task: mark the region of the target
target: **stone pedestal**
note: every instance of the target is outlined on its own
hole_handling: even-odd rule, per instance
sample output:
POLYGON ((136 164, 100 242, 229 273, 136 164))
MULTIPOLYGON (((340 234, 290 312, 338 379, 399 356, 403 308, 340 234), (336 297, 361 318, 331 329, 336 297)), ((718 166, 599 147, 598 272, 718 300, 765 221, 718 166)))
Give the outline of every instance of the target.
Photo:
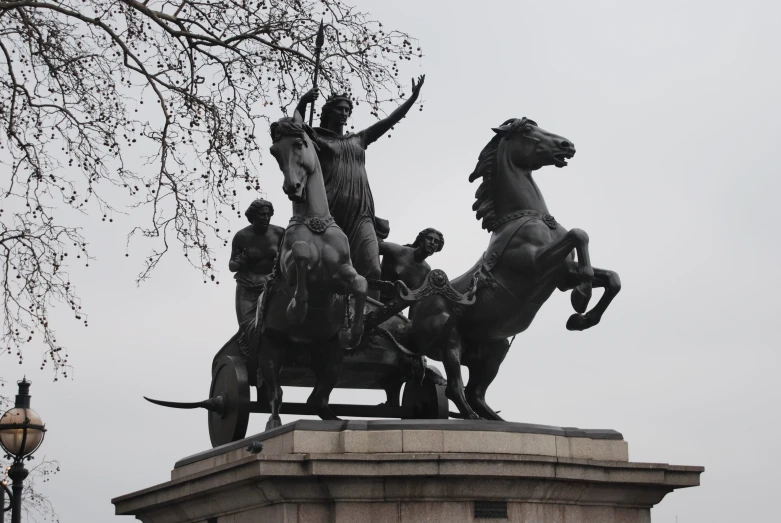
POLYGON ((146 523, 403 523, 434 522, 463 523, 486 520, 531 523, 650 523, 650 509, 674 489, 698 485, 702 467, 629 462, 627 444, 619 433, 609 430, 586 430, 504 422, 428 420, 324 422, 303 420, 180 460, 171 473, 171 481, 114 499, 117 515, 131 515, 146 523), (257 451, 263 445, 259 454, 246 450, 252 443, 257 451))

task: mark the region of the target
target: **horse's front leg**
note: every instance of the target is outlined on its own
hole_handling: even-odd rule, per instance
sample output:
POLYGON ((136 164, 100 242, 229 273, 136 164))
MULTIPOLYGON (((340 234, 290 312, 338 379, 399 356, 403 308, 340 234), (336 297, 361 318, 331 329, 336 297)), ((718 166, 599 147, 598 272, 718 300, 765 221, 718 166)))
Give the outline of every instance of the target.
POLYGON ((577 272, 578 284, 572 292, 571 301, 574 310, 579 313, 585 313, 592 293, 592 280, 594 276, 594 271, 591 265, 588 247, 589 237, 585 231, 576 228, 570 230, 561 237, 538 248, 535 253, 534 264, 537 274, 544 274, 554 271, 566 263, 573 249, 577 252, 577 272))
POLYGON ((461 370, 461 361, 464 350, 464 343, 456 328, 452 328, 448 338, 446 346, 442 356, 442 362, 445 368, 447 380, 446 393, 446 397, 452 401, 456 406, 464 419, 481 419, 469 403, 466 398, 463 380, 461 370))
POLYGON ((383 404, 396 407, 400 406, 400 398, 401 388, 404 382, 395 382, 387 384, 384 388, 386 395, 386 402, 383 404))
POLYGON ((470 406, 481 416, 486 419, 504 421, 486 402, 485 397, 486 391, 497 375, 500 367, 505 358, 510 346, 509 340, 505 339, 500 341, 484 342, 480 348, 480 358, 468 365, 470 372, 469 381, 465 390, 465 395, 470 406))
POLYGON ((310 256, 310 250, 308 244, 303 241, 297 241, 291 246, 290 257, 295 265, 296 273, 296 286, 294 295, 289 304, 286 311, 286 315, 288 320, 291 324, 298 325, 302 324, 306 319, 308 308, 308 300, 307 279, 309 270, 310 256))
POLYGON ((317 344, 313 346, 311 355, 312 361, 312 369, 315 374, 316 381, 312 392, 306 402, 322 420, 340 420, 329 408, 330 394, 338 381, 344 354, 344 350, 339 341, 334 341, 322 346, 317 344))
MULTIPOLYGON (((359 275, 351 265, 346 263, 340 266, 338 270, 338 276, 346 293, 354 295, 355 301, 355 314, 352 325, 349 332, 345 332, 340 335, 340 339, 344 346, 357 347, 360 342, 364 329, 364 311, 368 287, 367 281, 364 277, 359 275)), ((345 307, 349 307, 349 303, 345 299, 345 307)))
MULTIPOLYGON (((567 322, 566 326, 568 330, 576 330, 581 331, 597 325, 600 321, 602 316, 612 301, 621 289, 621 283, 618 274, 609 270, 594 268, 594 274, 593 285, 598 288, 601 287, 605 289, 604 294, 593 308, 584 314, 577 313, 570 316, 567 322)), ((574 280, 576 275, 570 273, 574 280)), ((573 281, 573 287, 577 282, 573 281)))

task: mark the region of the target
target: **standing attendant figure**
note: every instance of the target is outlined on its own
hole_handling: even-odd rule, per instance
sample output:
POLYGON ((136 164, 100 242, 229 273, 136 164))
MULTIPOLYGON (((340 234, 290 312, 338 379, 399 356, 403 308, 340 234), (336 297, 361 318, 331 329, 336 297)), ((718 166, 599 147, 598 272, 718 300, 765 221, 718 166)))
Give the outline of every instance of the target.
POLYGON ((229 270, 235 273, 236 287, 235 304, 237 319, 240 325, 255 318, 259 297, 273 269, 281 240, 284 234, 284 228, 270 224, 270 220, 274 213, 273 205, 264 199, 256 199, 246 210, 245 215, 251 224, 237 232, 233 239, 229 270))
MULTIPOLYGON (((422 74, 416 83, 413 78, 411 96, 387 117, 357 133, 345 133, 345 127, 354 107, 349 96, 345 94, 330 96, 322 108, 320 126, 313 129, 319 150, 318 154, 323 173, 329 208, 336 222, 348 237, 352 263, 358 274, 371 279, 380 279, 381 272, 374 203, 365 167, 365 152, 367 147, 387 132, 405 116, 417 100, 425 78, 422 74)), ((304 94, 296 109, 303 117, 307 104, 315 102, 319 95, 319 90, 315 88, 304 94)), ((375 299, 379 297, 379 291, 370 291, 369 295, 375 299)))

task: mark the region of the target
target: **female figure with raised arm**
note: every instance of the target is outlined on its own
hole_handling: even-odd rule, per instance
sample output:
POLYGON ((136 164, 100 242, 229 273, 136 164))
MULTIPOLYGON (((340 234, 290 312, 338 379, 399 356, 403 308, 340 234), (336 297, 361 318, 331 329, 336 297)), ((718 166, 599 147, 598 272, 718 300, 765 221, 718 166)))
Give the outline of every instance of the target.
MULTIPOLYGON (((330 96, 322 108, 320 126, 314 129, 319 148, 318 156, 322 167, 329 208, 337 224, 343 229, 349 240, 352 263, 359 274, 367 278, 379 279, 381 274, 378 240, 376 231, 374 202, 365 167, 365 152, 367 147, 387 132, 405 116, 417 100, 425 79, 423 75, 412 82, 412 95, 387 117, 357 133, 345 133, 345 126, 353 108, 352 100, 346 94, 330 96)), ((302 97, 296 109, 303 117, 307 103, 314 103, 319 95, 318 89, 312 89, 302 97)), ((376 299, 380 295, 375 291, 369 294, 376 299)))

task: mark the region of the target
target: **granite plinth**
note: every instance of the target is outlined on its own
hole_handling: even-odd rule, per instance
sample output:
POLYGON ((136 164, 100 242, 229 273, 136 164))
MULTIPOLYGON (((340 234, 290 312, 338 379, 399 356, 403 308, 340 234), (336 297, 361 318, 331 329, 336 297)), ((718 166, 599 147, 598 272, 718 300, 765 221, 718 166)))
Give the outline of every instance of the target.
POLYGON ((481 421, 404 421, 336 422, 300 421, 180 460, 172 471, 171 481, 114 499, 117 515, 133 515, 144 523, 345 522, 478 522, 488 514, 494 521, 569 523, 650 523, 650 509, 674 489, 698 485, 702 467, 629 462, 627 444, 618 432, 481 421), (262 442, 263 451, 255 455, 245 449, 251 442, 262 442))

